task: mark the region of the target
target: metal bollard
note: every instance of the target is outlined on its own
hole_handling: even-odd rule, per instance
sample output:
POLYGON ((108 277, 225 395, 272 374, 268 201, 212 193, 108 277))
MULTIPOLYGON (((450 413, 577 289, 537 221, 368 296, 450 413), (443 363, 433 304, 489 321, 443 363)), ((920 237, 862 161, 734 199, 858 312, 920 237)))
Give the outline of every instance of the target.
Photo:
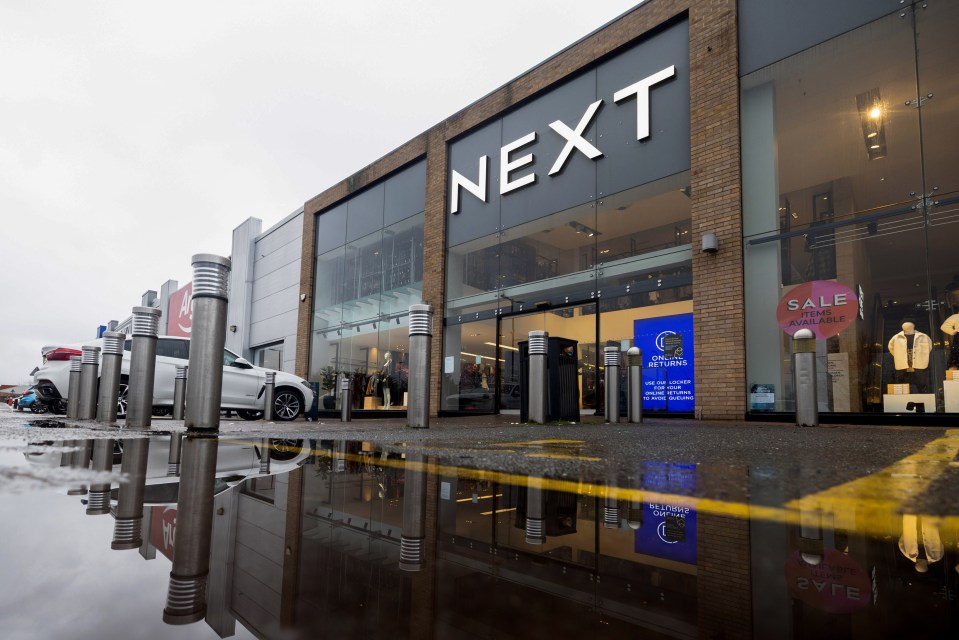
MULTIPOLYGON (((92 450, 92 440, 86 439, 71 441, 75 447, 70 457, 70 467, 76 469, 88 469, 90 465, 92 450)), ((86 495, 88 492, 87 485, 81 484, 75 486, 67 491, 67 495, 86 495)))
POLYGON ((172 416, 174 420, 184 420, 186 387, 187 385, 188 365, 176 366, 174 385, 174 396, 173 401, 172 416))
POLYGON ((341 413, 341 422, 347 422, 351 421, 351 383, 349 373, 342 373, 340 379, 340 391, 341 413))
POLYGON ((198 254, 193 256, 192 263, 194 269, 192 302, 193 312, 189 370, 189 382, 186 393, 185 426, 188 431, 217 431, 219 427, 220 409, 222 395, 223 357, 225 341, 229 275, 232 263, 229 259, 210 254, 198 254))
POLYGON ((426 473, 424 456, 417 454, 407 456, 405 464, 403 503, 403 527, 401 537, 399 569, 412 572, 421 570, 425 562, 426 514, 426 473))
POLYGON ((643 418, 642 411, 642 353, 640 348, 633 346, 627 352, 628 378, 628 423, 642 423, 643 418))
POLYGON ((267 438, 260 439, 260 446, 259 473, 262 475, 270 475, 271 451, 271 440, 267 438))
MULTIPOLYGON (((110 501, 111 484, 107 482, 90 485, 86 515, 105 515, 110 513, 111 506, 110 501)), ((92 462, 94 471, 106 473, 111 471, 113 466, 113 457, 114 441, 110 439, 99 439, 94 442, 92 462)))
POLYGON ((527 544, 536 545, 544 544, 546 540, 545 527, 543 489, 543 478, 529 476, 527 482, 526 520, 525 525, 525 540, 527 544))
POLYGON ((616 529, 620 528, 620 503, 616 493, 616 487, 612 485, 607 485, 606 490, 606 494, 603 513, 604 524, 604 528, 611 529, 616 529))
POLYGON ((528 418, 530 423, 545 424, 548 419, 547 357, 549 333, 545 331, 530 331, 528 335, 529 379, 529 409, 528 418))
POLYGON ((264 396, 265 400, 264 408, 263 419, 267 421, 272 421, 274 418, 273 413, 273 409, 275 382, 276 373, 271 371, 266 373, 265 388, 264 396))
POLYGON ((85 420, 92 420, 96 417, 97 409, 97 389, 99 373, 100 347, 96 346, 82 346, 81 369, 79 386, 78 419, 85 420))
POLYGON ((121 468, 121 473, 127 477, 127 482, 120 484, 117 502, 113 541, 110 547, 115 550, 123 550, 138 549, 142 544, 142 527, 145 483, 150 441, 146 438, 129 438, 121 441, 123 450, 121 468))
POLYGON ((133 307, 132 344, 131 348, 126 427, 141 429, 151 427, 155 373, 158 326, 161 310, 153 307, 133 307))
POLYGON ((793 336, 793 346, 796 396, 796 425, 801 426, 818 426, 819 422, 817 390, 816 358, 816 339, 812 331, 808 329, 799 329, 793 336))
MULTIPOLYGON (((183 467, 177 504, 177 529, 166 604, 162 616, 165 623, 173 625, 188 624, 203 619, 207 610, 206 591, 209 569, 214 510, 214 491, 218 440, 205 434, 187 434, 183 446, 183 467)), ((196 329, 196 308, 194 308, 194 332, 196 329)))
POLYGON ((410 358, 408 374, 408 426, 416 428, 429 428, 431 361, 432 324, 432 306, 425 304, 414 304, 409 307, 409 332, 410 358))
POLYGON ((78 415, 79 401, 79 393, 81 369, 81 356, 70 356, 70 370, 68 382, 68 393, 66 415, 68 419, 77 419, 78 415))
POLYGON ((123 349, 126 336, 121 332, 105 332, 103 336, 102 361, 97 409, 97 422, 112 423, 116 421, 118 410, 118 397, 121 372, 123 349))
POLYGON ((619 405, 619 384, 620 350, 619 346, 606 346, 604 350, 605 374, 605 416, 606 422, 618 423, 620 418, 619 405))

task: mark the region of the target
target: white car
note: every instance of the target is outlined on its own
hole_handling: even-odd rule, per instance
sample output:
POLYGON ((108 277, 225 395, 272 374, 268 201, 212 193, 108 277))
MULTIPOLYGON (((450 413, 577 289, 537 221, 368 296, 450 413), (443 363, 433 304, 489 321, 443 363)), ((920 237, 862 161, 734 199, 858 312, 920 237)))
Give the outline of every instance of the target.
MULTIPOLYGON (((249 420, 259 419, 264 411, 266 373, 270 370, 252 364, 228 350, 224 350, 221 409, 236 411, 241 418, 249 420)), ((97 346, 102 348, 103 340, 97 339, 78 345, 51 346, 42 348, 43 364, 34 374, 38 397, 57 413, 63 413, 68 399, 70 357, 81 355, 81 346, 97 346)), ((159 336, 157 343, 153 403, 155 415, 164 415, 172 410, 176 367, 189 365, 190 338, 159 336)), ((273 407, 273 419, 285 421, 293 420, 309 408, 313 401, 313 391, 308 382, 292 374, 276 371, 273 407)), ((124 346, 118 402, 118 418, 126 415, 131 339, 127 339, 124 346)))

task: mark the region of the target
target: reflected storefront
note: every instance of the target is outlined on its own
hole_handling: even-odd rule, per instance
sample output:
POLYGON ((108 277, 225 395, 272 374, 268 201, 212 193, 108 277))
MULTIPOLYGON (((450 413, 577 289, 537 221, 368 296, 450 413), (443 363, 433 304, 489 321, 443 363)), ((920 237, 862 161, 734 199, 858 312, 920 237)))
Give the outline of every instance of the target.
POLYGON ((800 328, 811 328, 818 338, 819 411, 843 413, 959 413, 959 342, 953 338, 959 326, 959 268, 954 247, 959 236, 959 150, 954 143, 959 134, 953 97, 959 93, 954 62, 959 56, 954 30, 959 18, 959 5, 947 1, 911 5, 842 35, 749 74, 741 78, 747 353, 747 385, 753 411, 793 411, 793 376, 790 364, 790 335, 800 328))

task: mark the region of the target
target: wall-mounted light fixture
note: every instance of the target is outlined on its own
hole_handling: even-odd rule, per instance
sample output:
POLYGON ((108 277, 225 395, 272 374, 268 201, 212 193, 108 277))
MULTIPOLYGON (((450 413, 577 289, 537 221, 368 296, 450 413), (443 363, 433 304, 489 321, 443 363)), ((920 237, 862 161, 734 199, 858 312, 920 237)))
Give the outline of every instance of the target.
POLYGON ((707 232, 702 235, 702 252, 705 253, 713 254, 718 252, 718 240, 716 234, 713 232, 707 232))
POLYGON ((229 331, 232 333, 236 333, 237 329, 237 326, 235 325, 229 325, 229 331))
POLYGON ((305 293, 301 293, 303 294, 300 294, 300 300, 301 302, 305 302, 307 297, 305 293))

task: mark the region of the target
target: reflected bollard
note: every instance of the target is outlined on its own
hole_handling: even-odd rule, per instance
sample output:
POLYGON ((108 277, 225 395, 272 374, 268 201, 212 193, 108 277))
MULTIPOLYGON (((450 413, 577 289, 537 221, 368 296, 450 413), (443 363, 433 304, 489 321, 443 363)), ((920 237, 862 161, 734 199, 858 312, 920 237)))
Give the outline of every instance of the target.
POLYGON ((260 442, 260 446, 259 473, 262 475, 270 475, 271 448, 271 440, 267 438, 263 438, 260 442))
POLYGON ((99 374, 100 346, 83 346, 82 350, 79 388, 78 419, 85 420, 95 420, 97 409, 97 390, 99 374))
POLYGON ((627 352, 628 378, 628 399, 627 406, 629 423, 642 423, 642 353, 640 348, 633 346, 627 352))
POLYGON ((816 508, 810 509, 800 506, 800 527, 799 544, 800 556, 805 563, 813 566, 817 566, 822 563, 824 556, 824 546, 821 509, 816 508))
POLYGON ((172 433, 170 438, 168 462, 167 477, 175 477, 180 475, 183 433, 172 433))
POLYGON ((351 403, 351 381, 348 373, 343 373, 340 378, 340 382, 339 386, 340 390, 341 422, 347 422, 351 421, 352 410, 351 403))
POLYGON ((616 529, 620 528, 620 504, 616 492, 616 487, 612 485, 607 485, 605 501, 603 512, 604 527, 608 529, 616 529))
MULTIPOLYGON (((71 441, 75 449, 71 452, 69 466, 75 469, 88 469, 91 461, 92 447, 92 440, 87 439, 71 441)), ((87 485, 81 484, 67 491, 67 495, 86 495, 88 492, 87 485)))
POLYGON ((223 357, 225 341, 229 276, 232 264, 229 259, 210 254, 198 254, 193 256, 192 264, 194 269, 192 303, 193 311, 190 356, 189 361, 189 382, 186 395, 185 425, 188 431, 215 431, 219 429, 220 408, 222 395, 223 357))
POLYGON ((143 429, 150 428, 152 421, 152 410, 154 386, 158 327, 161 310, 153 307, 134 307, 132 323, 132 344, 131 349, 126 426, 130 428, 143 429))
POLYGON ((203 619, 207 611, 206 588, 209 569, 214 507, 214 492, 218 441, 214 434, 193 433, 187 435, 183 443, 183 467, 177 504, 177 517, 175 541, 166 605, 162 616, 165 623, 173 625, 186 625, 203 619))
POLYGON ((432 325, 432 306, 425 304, 414 304, 409 307, 409 339, 408 400, 407 418, 409 427, 420 428, 429 428, 430 410, 429 396, 430 392, 432 325))
POLYGON ((119 485, 113 541, 110 547, 115 550, 123 550, 138 549, 142 544, 142 528, 145 482, 150 440, 146 438, 121 439, 123 454, 122 452, 121 472, 127 480, 119 485))
POLYGON ((174 395, 172 413, 173 420, 184 420, 185 400, 188 371, 188 365, 183 366, 176 366, 176 370, 174 384, 174 395))
MULTIPOLYGON (((111 506, 110 493, 112 484, 100 482, 90 485, 86 515, 105 515, 110 513, 111 506)), ((114 442, 112 439, 102 439, 94 441, 92 457, 93 470, 98 472, 105 473, 112 471, 114 442)))
POLYGON ((531 476, 527 480, 526 520, 525 525, 525 540, 527 544, 536 545, 544 544, 546 540, 545 530, 543 486, 545 479, 531 476))
POLYGON ((425 560, 426 502, 426 487, 427 481, 424 456, 417 454, 407 456, 405 464, 403 503, 403 527, 401 537, 399 569, 412 572, 419 571, 423 568, 425 560))
POLYGON ((79 395, 80 379, 82 363, 81 362, 81 356, 70 356, 70 370, 68 382, 68 393, 66 415, 68 419, 77 419, 79 406, 79 395))
POLYGON ((267 421, 274 421, 273 410, 275 383, 276 372, 268 371, 270 372, 266 372, 265 389, 264 395, 265 401, 264 408, 263 419, 267 421))
POLYGON ((605 374, 605 416, 606 422, 618 423, 620 418, 619 403, 619 384, 620 350, 619 346, 606 346, 604 350, 605 374))
POLYGON ((627 526, 633 530, 637 530, 641 528, 643 523, 643 504, 641 491, 642 489, 642 476, 628 478, 631 489, 628 505, 627 516, 627 526))
POLYGON ((795 376, 796 402, 796 425, 801 426, 818 426, 819 422, 817 391, 816 357, 816 339, 812 331, 808 329, 799 329, 793 336, 793 351, 795 376))
POLYGON ((97 421, 103 423, 115 423, 118 413, 118 400, 123 350, 126 335, 121 332, 104 332, 103 337, 102 360, 97 408, 97 421))
POLYGON ((529 410, 528 417, 530 423, 543 424, 547 422, 548 393, 547 384, 547 365, 548 331, 530 331, 528 335, 529 375, 529 387, 528 391, 529 403, 529 410))

